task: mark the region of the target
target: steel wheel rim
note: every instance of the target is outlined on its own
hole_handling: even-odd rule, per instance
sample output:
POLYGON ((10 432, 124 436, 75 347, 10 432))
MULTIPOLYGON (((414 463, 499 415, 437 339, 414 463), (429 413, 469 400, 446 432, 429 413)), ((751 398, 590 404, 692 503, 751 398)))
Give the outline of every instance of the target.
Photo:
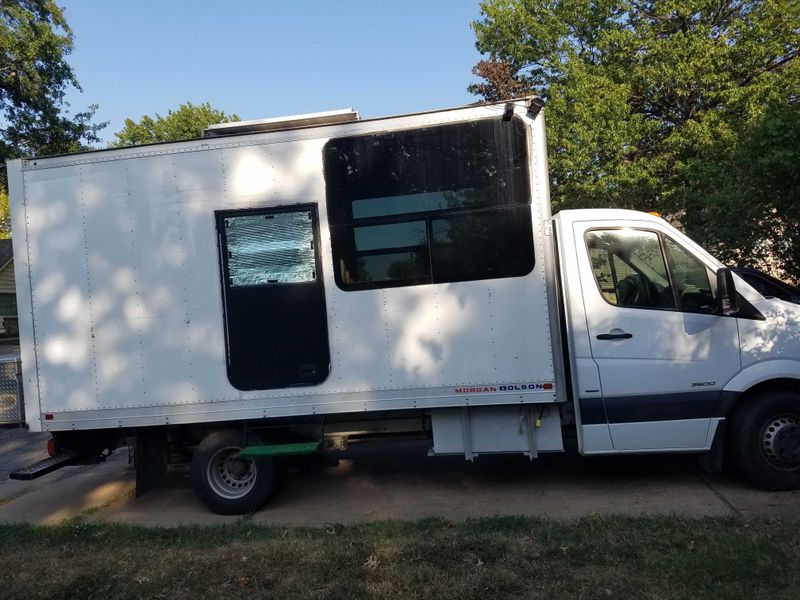
POLYGON ((241 457, 239 453, 241 448, 230 446, 216 451, 209 461, 206 473, 208 482, 214 493, 223 498, 230 500, 240 499, 248 494, 253 487, 257 478, 257 467, 252 458, 241 457))
POLYGON ((782 470, 793 470, 800 467, 800 418, 793 414, 784 414, 769 419, 762 429, 760 437, 760 447, 762 454, 769 464, 775 468, 782 470))

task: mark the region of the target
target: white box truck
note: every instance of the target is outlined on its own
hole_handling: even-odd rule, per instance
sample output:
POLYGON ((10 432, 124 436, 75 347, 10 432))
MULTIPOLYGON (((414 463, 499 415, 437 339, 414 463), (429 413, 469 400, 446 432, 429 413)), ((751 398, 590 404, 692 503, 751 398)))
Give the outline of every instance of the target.
POLYGON ((195 140, 8 162, 26 416, 31 431, 51 431, 53 459, 15 473, 15 478, 33 477, 69 462, 94 460, 133 439, 137 445, 137 480, 142 490, 176 448, 192 452, 192 482, 201 500, 214 512, 238 513, 256 510, 270 497, 284 456, 324 451, 370 436, 403 433, 429 437, 432 455, 462 454, 469 459, 485 454, 558 452, 571 437, 583 455, 669 452, 729 454, 744 476, 770 489, 800 486, 800 306, 762 296, 691 240, 657 216, 624 210, 569 210, 551 217, 542 102, 527 99, 363 121, 351 110, 212 126, 195 140))

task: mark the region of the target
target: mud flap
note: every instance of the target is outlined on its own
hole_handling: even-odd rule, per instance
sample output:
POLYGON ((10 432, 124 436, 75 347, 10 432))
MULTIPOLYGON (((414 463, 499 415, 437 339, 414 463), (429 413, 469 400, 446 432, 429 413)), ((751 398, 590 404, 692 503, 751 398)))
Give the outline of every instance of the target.
POLYGON ((136 498, 159 485, 167 470, 167 450, 166 433, 164 429, 156 427, 146 427, 137 430, 135 445, 136 493, 136 498))

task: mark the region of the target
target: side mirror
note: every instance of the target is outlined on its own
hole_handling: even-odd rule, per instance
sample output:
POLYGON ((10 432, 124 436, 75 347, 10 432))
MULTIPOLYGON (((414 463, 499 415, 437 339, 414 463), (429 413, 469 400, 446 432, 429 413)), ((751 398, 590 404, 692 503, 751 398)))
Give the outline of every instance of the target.
POLYGON ((717 279, 716 304, 718 314, 726 316, 731 316, 735 315, 739 312, 738 297, 731 270, 727 268, 720 268, 716 274, 717 279))

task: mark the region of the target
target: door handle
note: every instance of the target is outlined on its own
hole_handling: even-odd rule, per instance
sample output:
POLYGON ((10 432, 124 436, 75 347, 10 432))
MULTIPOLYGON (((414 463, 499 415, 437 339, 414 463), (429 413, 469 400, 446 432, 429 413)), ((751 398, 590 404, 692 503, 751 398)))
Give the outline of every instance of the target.
POLYGON ((633 334, 629 333, 616 329, 609 333, 601 334, 596 336, 598 340, 608 340, 625 339, 629 339, 633 337, 633 334))

